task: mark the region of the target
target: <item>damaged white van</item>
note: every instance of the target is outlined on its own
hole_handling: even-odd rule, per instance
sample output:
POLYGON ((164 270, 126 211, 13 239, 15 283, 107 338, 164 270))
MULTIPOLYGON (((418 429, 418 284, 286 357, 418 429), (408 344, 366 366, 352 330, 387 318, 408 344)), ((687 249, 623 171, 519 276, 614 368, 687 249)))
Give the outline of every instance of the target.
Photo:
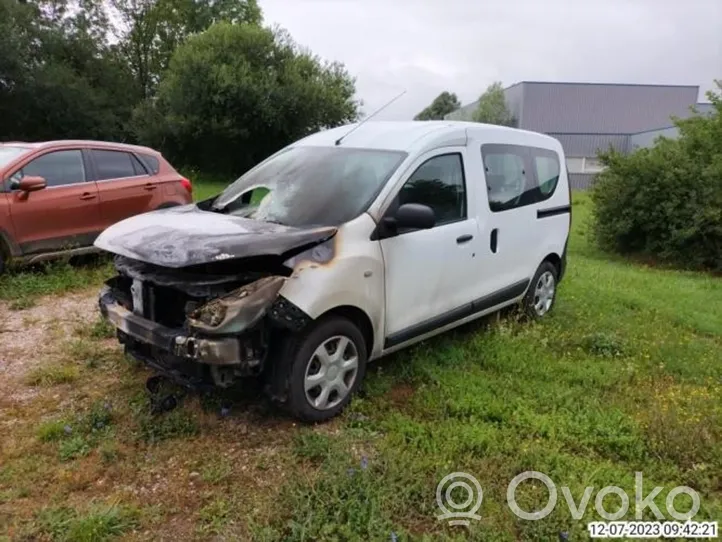
POLYGON ((219 195, 200 203, 157 211, 127 219, 107 229, 96 239, 95 246, 115 254, 116 276, 109 280, 100 295, 101 312, 115 327, 128 352, 163 374, 189 386, 230 386, 237 377, 260 375, 269 393, 300 419, 317 422, 338 415, 361 384, 369 361, 517 302, 534 319, 548 314, 554 303, 558 283, 564 274, 571 213, 569 186, 562 147, 556 139, 540 134, 484 124, 439 121, 435 122, 370 122, 323 131, 288 146, 250 170, 219 195))

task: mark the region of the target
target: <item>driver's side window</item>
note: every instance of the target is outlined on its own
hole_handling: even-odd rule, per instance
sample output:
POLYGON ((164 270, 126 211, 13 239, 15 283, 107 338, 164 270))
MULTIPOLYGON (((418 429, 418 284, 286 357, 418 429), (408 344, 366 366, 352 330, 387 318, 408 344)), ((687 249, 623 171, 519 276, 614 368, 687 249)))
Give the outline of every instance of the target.
POLYGON ((466 219, 466 199, 465 182, 462 157, 460 153, 451 153, 431 158, 418 167, 400 190, 396 202, 398 206, 411 203, 423 204, 433 209, 437 226, 466 219))
POLYGON ((54 151, 43 155, 33 160, 8 178, 11 183, 17 179, 18 183, 23 176, 39 176, 44 178, 48 187, 60 186, 85 182, 86 178, 82 154, 80 150, 64 150, 60 151, 54 151))

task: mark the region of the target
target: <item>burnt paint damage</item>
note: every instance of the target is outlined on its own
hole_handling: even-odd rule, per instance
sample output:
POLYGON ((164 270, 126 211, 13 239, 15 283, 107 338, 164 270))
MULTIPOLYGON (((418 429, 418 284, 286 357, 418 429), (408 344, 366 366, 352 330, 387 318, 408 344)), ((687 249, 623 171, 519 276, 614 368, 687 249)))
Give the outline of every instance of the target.
POLYGON ((338 228, 332 227, 319 227, 297 228, 202 210, 193 204, 151 212, 127 219, 112 226, 103 232, 94 243, 98 248, 136 260, 169 268, 179 268, 239 258, 266 256, 283 256, 287 258, 320 244, 334 236, 338 228))
POLYGON ((115 264, 118 275, 107 281, 99 299, 102 314, 117 328, 119 339, 129 354, 179 383, 194 387, 204 384, 226 387, 237 377, 260 374, 268 363, 272 344, 281 334, 300 331, 311 322, 311 317, 279 293, 284 285, 300 266, 331 263, 335 256, 335 228, 297 229, 205 212, 170 209, 150 218, 142 215, 107 230, 97 244, 117 254, 115 264), (198 214, 211 216, 198 220, 187 218, 198 214))

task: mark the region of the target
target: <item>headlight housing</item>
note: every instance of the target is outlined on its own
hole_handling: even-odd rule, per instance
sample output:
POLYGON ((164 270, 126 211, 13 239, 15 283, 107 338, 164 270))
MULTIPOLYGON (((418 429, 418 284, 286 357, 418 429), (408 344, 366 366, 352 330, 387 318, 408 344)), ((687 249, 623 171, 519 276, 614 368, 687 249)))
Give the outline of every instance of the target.
POLYGON ((286 278, 281 276, 271 276, 260 279, 237 289, 222 297, 213 300, 199 307, 188 314, 188 323, 191 327, 204 332, 214 334, 225 334, 238 333, 256 324, 263 316, 268 308, 278 295, 280 290, 285 282, 286 278))

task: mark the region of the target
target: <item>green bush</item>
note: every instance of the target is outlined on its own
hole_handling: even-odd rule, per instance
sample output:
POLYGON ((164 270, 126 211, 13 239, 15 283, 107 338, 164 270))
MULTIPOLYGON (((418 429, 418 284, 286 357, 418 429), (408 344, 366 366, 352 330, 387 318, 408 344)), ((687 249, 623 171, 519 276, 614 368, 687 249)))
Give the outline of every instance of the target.
POLYGON ((696 116, 675 122, 681 135, 675 140, 660 138, 652 148, 638 150, 628 156, 612 151, 599 155, 606 169, 598 175, 592 193, 594 205, 594 235, 602 248, 624 254, 634 254, 651 257, 658 261, 685 267, 722 271, 722 95, 709 92, 708 96, 715 106, 711 116, 696 116))

